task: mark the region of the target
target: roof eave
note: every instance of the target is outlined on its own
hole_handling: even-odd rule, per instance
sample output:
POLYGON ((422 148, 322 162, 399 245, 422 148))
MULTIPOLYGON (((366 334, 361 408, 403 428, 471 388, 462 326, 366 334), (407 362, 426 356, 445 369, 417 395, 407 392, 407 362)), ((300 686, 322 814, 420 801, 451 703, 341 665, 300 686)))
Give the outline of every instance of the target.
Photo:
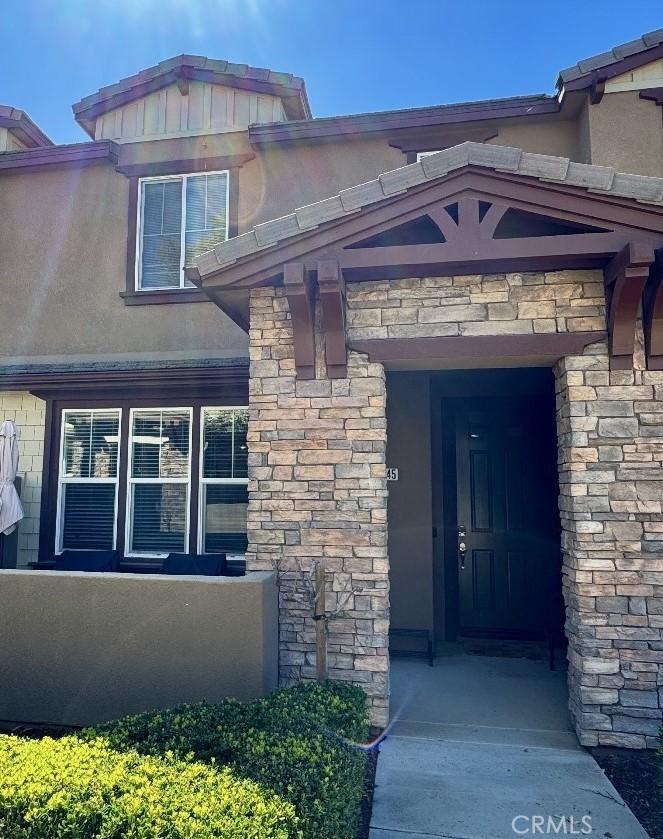
POLYGON ((598 82, 603 82, 657 60, 663 58, 663 42, 644 50, 624 57, 607 64, 590 69, 583 73, 577 73, 575 68, 569 68, 560 72, 557 81, 557 87, 560 91, 569 92, 587 89, 598 82))
POLYGON ((12 109, 12 116, 0 115, 0 127, 6 128, 13 134, 25 145, 29 148, 37 148, 50 147, 55 145, 53 141, 32 121, 24 111, 16 109, 12 109))
POLYGON ((557 114, 560 109, 558 96, 543 95, 503 100, 493 100, 410 109, 360 114, 293 122, 278 122, 249 125, 249 135, 253 145, 302 140, 318 140, 357 134, 388 135, 396 131, 424 129, 469 122, 480 122, 501 119, 526 118, 557 114))

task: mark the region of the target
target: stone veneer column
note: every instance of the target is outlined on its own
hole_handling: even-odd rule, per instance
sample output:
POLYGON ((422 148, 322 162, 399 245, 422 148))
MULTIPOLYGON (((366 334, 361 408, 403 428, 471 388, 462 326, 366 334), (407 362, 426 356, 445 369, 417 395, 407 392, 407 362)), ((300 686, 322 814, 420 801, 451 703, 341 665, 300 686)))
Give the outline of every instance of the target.
POLYGON ((581 742, 586 745, 610 745, 636 748, 655 747, 663 708, 663 553, 663 372, 646 372, 641 350, 636 355, 635 371, 610 371, 606 345, 591 345, 583 355, 563 358, 556 367, 557 412, 564 582, 569 646, 569 684, 571 708, 581 742))
POLYGON ((310 381, 296 378, 291 321, 287 300, 282 289, 262 288, 251 292, 250 362, 248 447, 249 451, 248 570, 278 567, 280 580, 280 680, 283 685, 315 676, 315 633, 311 600, 302 584, 302 572, 307 573, 317 559, 325 558, 327 571, 327 598, 331 609, 348 590, 355 589, 342 614, 330 622, 329 649, 330 677, 360 683, 369 697, 372 724, 383 727, 388 722, 388 654, 389 592, 386 505, 386 401, 384 368, 368 362, 366 355, 349 353, 347 377, 330 380, 318 359, 318 377, 310 381))

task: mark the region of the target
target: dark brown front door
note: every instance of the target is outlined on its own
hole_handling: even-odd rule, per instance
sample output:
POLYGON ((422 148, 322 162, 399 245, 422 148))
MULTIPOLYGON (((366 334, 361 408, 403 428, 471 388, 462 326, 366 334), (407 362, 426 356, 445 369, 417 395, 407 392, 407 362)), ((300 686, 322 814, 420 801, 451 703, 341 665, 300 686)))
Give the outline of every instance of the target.
POLYGON ((461 635, 492 635, 504 637, 534 637, 544 635, 551 611, 557 608, 561 578, 559 563, 559 523, 553 418, 551 400, 534 396, 488 397, 449 400, 455 415, 457 504, 456 509, 459 631, 461 635))

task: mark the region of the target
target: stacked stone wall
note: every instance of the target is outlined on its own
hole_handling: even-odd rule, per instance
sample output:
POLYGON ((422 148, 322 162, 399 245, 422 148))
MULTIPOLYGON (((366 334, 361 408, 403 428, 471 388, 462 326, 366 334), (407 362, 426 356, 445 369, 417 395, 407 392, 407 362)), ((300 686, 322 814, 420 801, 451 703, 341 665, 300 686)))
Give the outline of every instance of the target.
POLYGON ((657 747, 663 700, 663 372, 646 372, 642 351, 637 352, 634 371, 610 371, 606 344, 590 346, 582 356, 566 357, 556 366, 561 520, 563 529, 564 579, 569 647, 569 679, 570 703, 581 741, 586 745, 626 746, 634 748, 657 747))
MULTIPOLYGON (((331 676, 362 683, 371 699, 374 724, 385 724, 388 711, 388 574, 385 463, 386 431, 384 369, 351 350, 346 378, 329 380, 318 352, 316 380, 302 381, 296 378, 291 323, 287 300, 280 288, 252 292, 250 348, 251 362, 249 444, 250 480, 248 565, 252 568, 281 568, 281 678, 284 683, 315 676, 315 633, 310 601, 302 597, 301 576, 318 558, 326 559, 332 603, 354 588, 345 613, 332 622, 330 640, 331 676)), ((663 709, 663 372, 647 372, 640 347, 633 371, 610 371, 607 347, 600 337, 581 354, 563 358, 555 366, 563 565, 569 659, 570 704, 580 738, 586 745, 655 746, 663 709)), ((605 331, 605 308, 601 273, 594 270, 406 279, 349 284, 347 288, 347 340, 371 339, 605 331)))
POLYGON ((348 340, 396 338, 420 338, 453 336, 506 335, 565 332, 605 331, 605 305, 602 273, 597 271, 558 271, 554 272, 516 273, 438 277, 357 283, 348 285, 348 340))
POLYGON ((372 724, 383 727, 388 722, 388 599, 389 591, 386 507, 386 402, 384 369, 360 354, 349 353, 347 377, 329 380, 319 352, 317 378, 304 381, 296 377, 290 311, 282 289, 266 288, 251 292, 249 420, 249 495, 247 568, 254 569, 278 568, 280 581, 280 683, 315 677, 315 631, 312 599, 307 581, 314 562, 324 559, 327 572, 327 599, 330 612, 343 600, 343 611, 329 623, 329 673, 332 678, 356 682, 364 688, 370 700, 372 724))

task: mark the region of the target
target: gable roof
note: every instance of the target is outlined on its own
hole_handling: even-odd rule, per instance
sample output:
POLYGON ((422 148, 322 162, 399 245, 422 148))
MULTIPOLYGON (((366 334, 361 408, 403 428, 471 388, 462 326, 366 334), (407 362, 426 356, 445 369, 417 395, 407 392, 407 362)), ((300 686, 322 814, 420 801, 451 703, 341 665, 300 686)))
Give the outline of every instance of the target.
POLYGON ((174 83, 179 79, 199 80, 268 94, 282 98, 285 111, 289 119, 309 119, 311 115, 304 80, 294 75, 200 56, 184 54, 167 60, 103 88, 71 106, 76 120, 90 136, 94 136, 94 120, 100 115, 174 83))
POLYGON ((612 167, 575 163, 566 158, 524 152, 519 148, 470 142, 466 142, 440 152, 424 157, 417 162, 383 174, 371 181, 343 190, 337 195, 297 209, 293 213, 258 225, 250 231, 221 243, 212 250, 202 254, 194 260, 193 279, 204 278, 224 268, 326 223, 347 217, 366 207, 423 184, 440 179, 454 170, 470 166, 527 177, 536 180, 557 183, 607 195, 663 206, 663 178, 650 177, 616 172, 612 167))
POLYGON ((53 146, 53 142, 30 118, 24 111, 7 105, 0 105, 0 127, 8 129, 23 144, 29 148, 37 148, 53 146))
POLYGON ((569 90, 580 89, 591 85, 598 77, 604 80, 645 64, 660 57, 659 52, 663 53, 663 28, 645 34, 634 40, 614 47, 608 51, 582 60, 573 66, 560 71, 557 84, 559 88, 563 87, 569 90))

